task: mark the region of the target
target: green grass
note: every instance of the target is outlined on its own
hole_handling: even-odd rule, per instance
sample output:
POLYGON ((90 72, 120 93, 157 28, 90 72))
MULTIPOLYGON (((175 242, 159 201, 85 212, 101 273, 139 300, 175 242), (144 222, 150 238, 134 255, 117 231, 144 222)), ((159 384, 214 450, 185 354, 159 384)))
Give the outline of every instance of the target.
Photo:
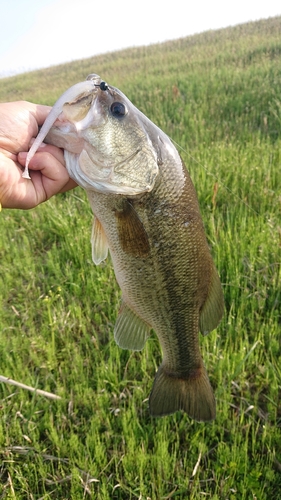
POLYGON ((31 211, 3 210, 0 217, 0 374, 31 386, 58 394, 62 399, 55 402, 6 384, 0 384, 0 498, 24 500, 85 499, 153 499, 271 500, 281 495, 281 344, 280 340, 281 292, 281 184, 280 180, 281 140, 281 17, 151 46, 127 50, 1 80, 0 101, 20 99, 52 104, 65 89, 94 71, 119 88, 150 118, 168 133, 177 144, 193 179, 198 195, 207 235, 223 284, 226 306, 225 315, 218 329, 200 340, 203 355, 217 399, 217 419, 212 423, 198 424, 181 413, 153 420, 149 415, 147 400, 161 355, 156 336, 152 336, 142 352, 133 353, 121 350, 115 345, 112 333, 119 306, 120 294, 110 262, 96 268, 91 261, 90 236, 92 216, 85 194, 80 188, 55 198, 31 211))

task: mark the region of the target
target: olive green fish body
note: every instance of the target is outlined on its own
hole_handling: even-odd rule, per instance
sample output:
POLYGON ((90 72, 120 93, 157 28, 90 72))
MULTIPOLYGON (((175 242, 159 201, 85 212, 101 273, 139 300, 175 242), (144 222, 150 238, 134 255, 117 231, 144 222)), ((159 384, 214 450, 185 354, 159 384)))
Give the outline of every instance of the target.
POLYGON ((204 331, 211 330, 221 317, 222 311, 220 282, 209 251, 200 214, 196 193, 188 173, 179 158, 167 154, 167 158, 163 158, 159 177, 152 191, 143 195, 128 198, 89 191, 89 198, 94 213, 102 225, 112 258, 115 272, 124 300, 115 331, 115 338, 121 348, 142 349, 151 327, 157 333, 163 352, 163 362, 157 374, 150 400, 150 410, 153 415, 169 414, 179 409, 185 410, 189 415, 198 420, 209 420, 215 417, 215 402, 199 349, 200 314, 204 331), (213 282, 216 287, 219 300, 213 297, 213 310, 205 325, 203 318, 204 306, 211 291, 213 282), (177 181, 179 169, 182 174, 177 181), (132 328, 135 322, 139 328, 132 328))
POLYGON ((183 410, 194 419, 207 421, 215 418, 215 400, 199 349, 199 331, 206 334, 217 326, 223 314, 223 297, 220 281, 208 247, 194 187, 177 151, 167 136, 132 104, 119 90, 106 84, 96 75, 89 75, 88 80, 70 88, 57 101, 30 151, 30 158, 47 134, 46 141, 65 149, 66 165, 70 176, 87 191, 90 203, 95 216, 92 231, 92 251, 94 263, 98 264, 106 258, 109 248, 117 280, 122 291, 122 303, 114 330, 115 340, 121 348, 137 350, 142 349, 152 329, 156 332, 163 352, 163 361, 156 375, 149 401, 151 415, 163 415, 183 410))

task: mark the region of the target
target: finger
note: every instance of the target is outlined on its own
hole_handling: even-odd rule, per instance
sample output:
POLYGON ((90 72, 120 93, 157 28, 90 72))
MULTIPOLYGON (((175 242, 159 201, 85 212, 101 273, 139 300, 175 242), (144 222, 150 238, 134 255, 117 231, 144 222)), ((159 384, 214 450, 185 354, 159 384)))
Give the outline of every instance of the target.
POLYGON ((31 175, 33 170, 40 170, 42 175, 49 179, 57 181, 61 179, 68 181, 69 177, 68 173, 65 167, 63 154, 60 149, 56 152, 56 156, 47 151, 41 151, 36 153, 32 159, 30 163, 31 175))
POLYGON ((24 101, 25 108, 29 110, 29 112, 33 115, 37 122, 40 127, 43 124, 51 109, 51 107, 49 106, 42 105, 31 103, 26 101, 25 103, 24 101))
POLYGON ((35 201, 33 201, 34 195, 33 184, 26 179, 22 179, 22 170, 20 165, 0 154, 0 198, 3 208, 19 208, 23 209, 32 208, 36 205, 36 195, 35 197, 35 201))
MULTIPOLYGON (((57 193, 62 193, 77 187, 77 183, 70 178, 65 168, 65 164, 63 152, 61 149, 51 145, 44 145, 44 147, 40 147, 30 162, 30 174, 33 180, 35 179, 32 171, 40 170, 41 174, 53 181, 58 182, 57 187, 52 185, 52 191, 56 190, 57 193)), ((27 153, 23 152, 18 154, 18 162, 24 167, 25 165, 27 153)))
MULTIPOLYGON (((43 143, 42 144, 30 162, 29 167, 34 170, 41 169, 42 165, 40 158, 36 157, 37 153, 48 153, 55 157, 57 160, 65 166, 65 162, 64 157, 63 150, 55 146, 43 143), (36 158, 34 161, 35 156, 36 158)), ((18 155, 18 159, 19 163, 23 166, 25 166, 27 154, 29 154, 26 152, 20 152, 18 155)), ((48 161, 48 159, 45 160, 48 161)))
POLYGON ((54 195, 76 187, 76 183, 70 179, 67 171, 65 167, 62 163, 63 159, 62 151, 57 148, 57 155, 61 155, 60 160, 48 152, 37 152, 33 158, 30 172, 31 178, 38 196, 38 200, 45 201, 54 195), (41 175, 41 177, 37 176, 39 170, 41 175))

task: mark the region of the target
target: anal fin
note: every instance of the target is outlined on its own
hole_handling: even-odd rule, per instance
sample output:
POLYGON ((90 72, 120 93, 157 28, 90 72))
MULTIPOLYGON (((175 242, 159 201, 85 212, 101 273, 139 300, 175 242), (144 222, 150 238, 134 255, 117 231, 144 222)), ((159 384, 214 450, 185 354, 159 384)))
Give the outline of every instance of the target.
POLYGON ((135 350, 136 351, 142 350, 148 337, 149 337, 151 328, 128 307, 126 303, 123 302, 120 310, 117 319, 114 330, 114 337, 117 345, 123 349, 135 350))

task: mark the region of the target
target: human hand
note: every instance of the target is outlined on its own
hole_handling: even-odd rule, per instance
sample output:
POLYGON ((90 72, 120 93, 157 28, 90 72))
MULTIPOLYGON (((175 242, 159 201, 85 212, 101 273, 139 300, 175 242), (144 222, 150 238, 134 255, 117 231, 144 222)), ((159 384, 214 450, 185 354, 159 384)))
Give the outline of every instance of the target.
POLYGON ((32 138, 36 137, 38 130, 45 120, 50 110, 49 106, 38 105, 23 101, 0 103, 0 201, 3 208, 16 208, 27 209, 32 208, 45 201, 55 194, 63 192, 73 188, 77 185, 69 176, 65 167, 63 151, 55 146, 43 144, 29 163, 31 181, 22 177, 23 169, 32 138))

